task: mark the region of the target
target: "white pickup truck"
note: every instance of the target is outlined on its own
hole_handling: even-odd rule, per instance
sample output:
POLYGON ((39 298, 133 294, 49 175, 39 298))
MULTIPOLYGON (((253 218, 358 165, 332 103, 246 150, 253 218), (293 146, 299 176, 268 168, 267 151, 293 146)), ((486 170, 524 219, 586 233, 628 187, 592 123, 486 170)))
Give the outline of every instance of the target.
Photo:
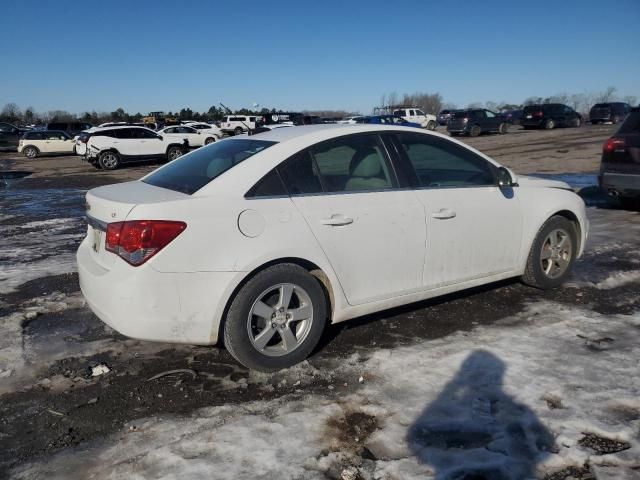
POLYGON ((414 107, 407 107, 405 108, 398 108, 393 111, 393 115, 399 116, 403 118, 409 122, 420 124, 424 128, 431 130, 435 130, 437 126, 437 116, 430 114, 426 114, 418 108, 414 107))

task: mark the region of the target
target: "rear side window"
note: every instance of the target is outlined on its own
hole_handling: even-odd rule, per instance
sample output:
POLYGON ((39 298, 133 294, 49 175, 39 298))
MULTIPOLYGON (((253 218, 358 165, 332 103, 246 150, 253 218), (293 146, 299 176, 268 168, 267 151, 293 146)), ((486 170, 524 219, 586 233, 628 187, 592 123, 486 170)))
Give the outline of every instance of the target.
POLYGON ((380 140, 377 135, 352 135, 321 143, 310 148, 310 152, 320 175, 325 192, 348 192, 392 189, 394 185, 391 169, 385 158, 384 149, 380 140))
POLYGON ((465 148, 450 141, 421 134, 398 133, 397 137, 400 142, 401 147, 418 177, 420 186, 429 188, 486 186, 495 184, 492 166, 487 161, 465 148))
POLYGON ((262 178, 245 196, 249 198, 283 196, 287 196, 287 192, 277 171, 274 169, 262 178))
POLYGON ((640 133, 640 111, 637 111, 630 113, 620 128, 618 132, 622 134, 633 133, 640 133))
POLYGON ((468 118, 470 114, 470 112, 468 111, 458 111, 460 112, 455 112, 453 116, 455 117, 453 118, 468 118))
POLYGON ((24 137, 25 139, 34 140, 40 140, 44 139, 44 134, 41 132, 28 132, 24 137))
POLYGON ((192 194, 222 174, 248 158, 277 143, 263 140, 240 139, 217 142, 207 147, 199 149, 175 160, 146 177, 143 182, 152 185, 189 194, 192 194))
POLYGON ((304 150, 290 158, 278 167, 279 172, 289 193, 293 195, 321 193, 323 191, 318 172, 308 151, 304 150))

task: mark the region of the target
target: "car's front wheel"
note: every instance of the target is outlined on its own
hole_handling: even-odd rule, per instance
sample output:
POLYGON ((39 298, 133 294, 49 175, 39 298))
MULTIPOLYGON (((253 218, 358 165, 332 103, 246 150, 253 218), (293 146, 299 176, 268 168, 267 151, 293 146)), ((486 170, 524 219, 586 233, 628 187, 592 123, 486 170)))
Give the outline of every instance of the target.
POLYGON ((236 127, 234 131, 234 135, 240 135, 244 132, 242 128, 240 127, 236 127))
POLYGON ((264 371, 273 371, 292 366, 307 358, 319 341, 325 326, 327 317, 327 304, 322 286, 317 279, 300 266, 293 264, 279 264, 268 268, 255 275, 238 291, 229 308, 224 326, 224 344, 233 357, 248 368, 264 371))
POLYGON ((216 141, 214 137, 210 137, 206 139, 204 143, 206 145, 208 145, 215 142, 216 141))
POLYGON ((564 217, 556 215, 550 218, 540 229, 531 247, 522 281, 527 284, 542 289, 550 289, 558 286, 566 279, 575 260, 577 253, 577 233, 573 223, 564 217))
POLYGON ((101 168, 107 170, 112 170, 117 169, 120 165, 120 159, 119 155, 115 152, 111 151, 102 152, 98 158, 98 162, 101 168))
POLYGON ((544 128, 548 130, 550 130, 554 128, 555 126, 553 119, 547 119, 544 124, 544 128))
POLYGON ((481 133, 481 128, 479 125, 476 125, 472 126, 469 132, 469 135, 472 137, 476 137, 480 135, 481 133))
POLYGON ((504 134, 508 133, 508 124, 506 123, 501 123, 498 128, 498 133, 500 134, 504 134))
POLYGON ((433 121, 429 121, 427 124, 427 130, 433 131, 436 129, 437 125, 437 123, 433 121))

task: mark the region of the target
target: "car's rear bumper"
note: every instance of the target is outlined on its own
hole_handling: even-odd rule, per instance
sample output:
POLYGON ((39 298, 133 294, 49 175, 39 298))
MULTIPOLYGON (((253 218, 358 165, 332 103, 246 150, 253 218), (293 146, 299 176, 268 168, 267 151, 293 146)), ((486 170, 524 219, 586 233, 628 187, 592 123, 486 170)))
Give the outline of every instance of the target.
POLYGON ((210 272, 170 273, 158 272, 149 263, 135 268, 118 258, 110 269, 104 268, 91 257, 91 241, 85 239, 78 248, 77 259, 80 287, 90 309, 105 323, 125 336, 145 340, 177 343, 200 344, 216 344, 221 314, 238 272, 210 272))
POLYGON ((601 188, 602 188, 610 193, 622 196, 640 196, 640 173, 636 174, 627 174, 603 172, 599 177, 599 181, 601 188))
POLYGON ((521 118, 520 121, 520 125, 523 126, 540 127, 542 126, 544 121, 542 120, 521 118))

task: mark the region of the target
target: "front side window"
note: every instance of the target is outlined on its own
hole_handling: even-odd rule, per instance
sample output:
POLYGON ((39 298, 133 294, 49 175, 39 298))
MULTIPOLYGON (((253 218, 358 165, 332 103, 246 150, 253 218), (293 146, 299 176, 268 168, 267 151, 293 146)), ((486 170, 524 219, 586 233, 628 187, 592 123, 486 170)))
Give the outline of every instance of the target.
POLYGON ((173 161, 162 168, 152 173, 142 181, 148 184, 181 192, 191 194, 202 188, 216 178, 248 158, 275 144, 276 142, 248 139, 241 139, 216 142, 205 149, 198 149, 173 161))
POLYGON ((173 127, 171 128, 169 128, 163 131, 168 134, 178 133, 177 130, 177 128, 173 127))
POLYGON ((157 138, 157 135, 153 132, 149 130, 142 128, 133 128, 135 129, 130 129, 132 132, 132 137, 129 138, 148 139, 157 138))
POLYGON ((494 118, 495 116, 495 114, 493 112, 486 110, 483 112, 487 115, 485 116, 489 118, 494 118))
POLYGON ((383 146, 376 135, 352 135, 324 142, 310 148, 310 152, 320 175, 325 192, 348 192, 391 189, 395 186, 392 178, 391 169, 385 157, 383 146))
POLYGON ((62 132, 53 131, 51 132, 46 132, 45 135, 45 140, 65 140, 70 137, 65 134, 62 132))
POLYGON ((425 116, 425 113, 424 112, 420 110, 416 110, 416 115, 421 116, 425 116))
POLYGON ((495 184, 493 168, 487 161, 465 148, 450 141, 426 135, 409 133, 398 133, 397 137, 402 149, 416 173, 420 187, 438 188, 486 186, 495 184))

